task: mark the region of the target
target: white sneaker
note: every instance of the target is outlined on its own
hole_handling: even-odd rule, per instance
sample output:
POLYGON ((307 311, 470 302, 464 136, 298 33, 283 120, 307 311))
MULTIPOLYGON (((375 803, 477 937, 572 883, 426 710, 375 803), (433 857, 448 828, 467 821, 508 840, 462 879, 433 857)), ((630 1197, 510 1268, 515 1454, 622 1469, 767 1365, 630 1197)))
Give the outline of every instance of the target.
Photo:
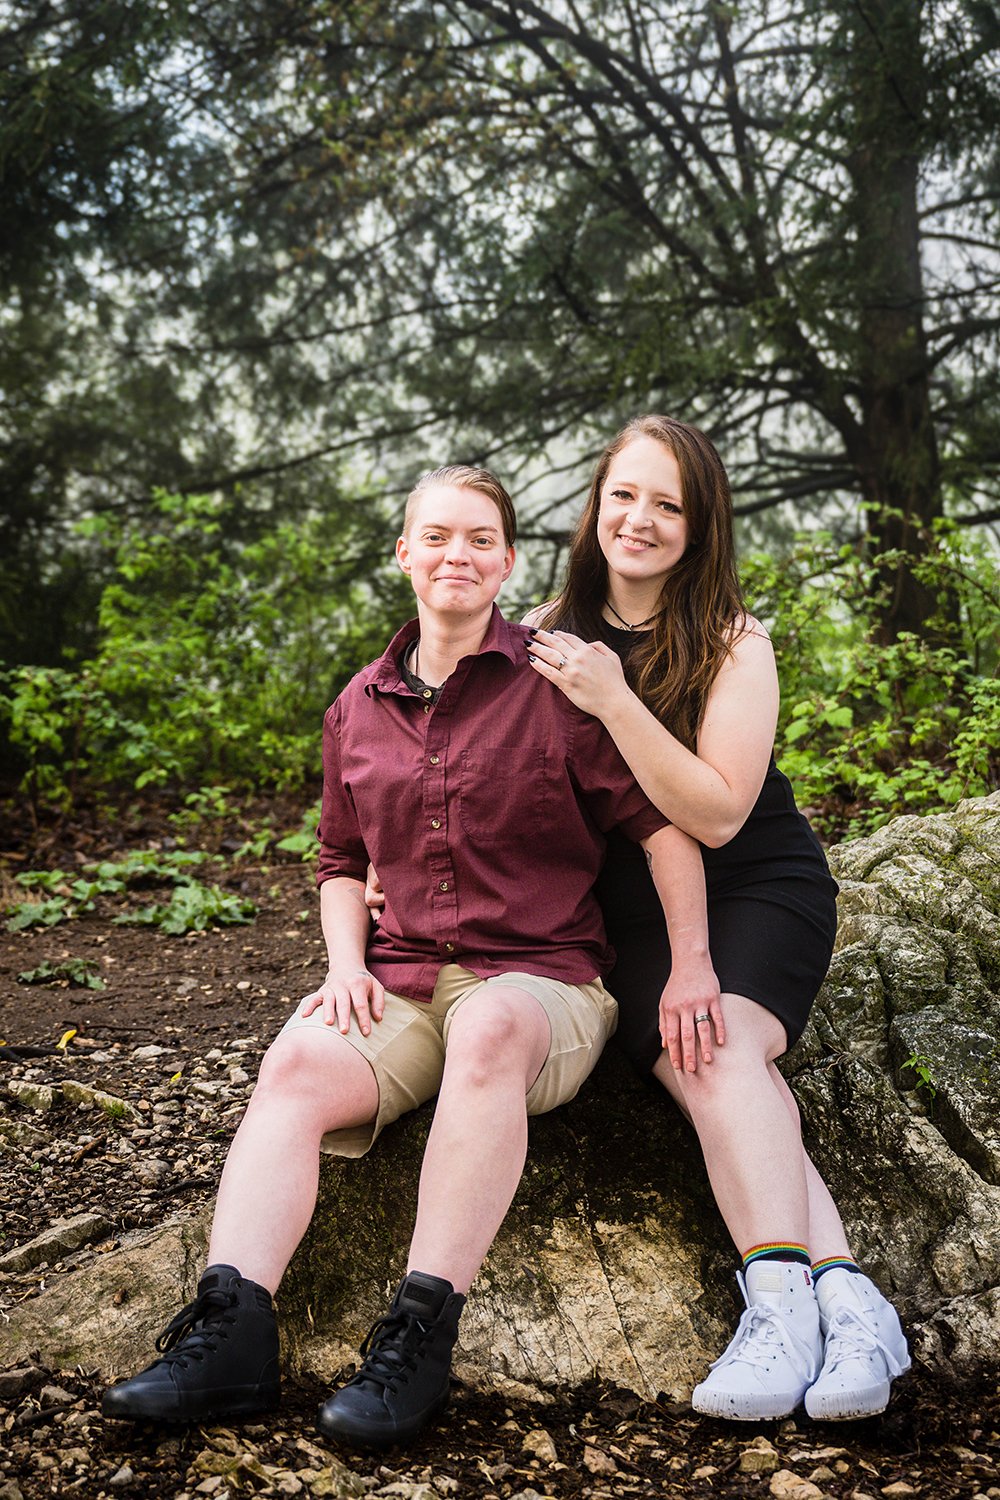
POLYGON ((781 1417, 793 1412, 818 1374, 823 1356, 818 1307, 809 1267, 794 1262, 760 1261, 750 1263, 745 1275, 737 1273, 746 1306, 733 1340, 692 1395, 692 1406, 697 1412, 726 1419, 747 1421, 781 1417))
POLYGON ((817 1294, 825 1346, 822 1373, 804 1398, 808 1416, 822 1420, 847 1420, 883 1412, 889 1400, 891 1381, 910 1370, 909 1352, 896 1311, 867 1276, 833 1268, 819 1279, 817 1294))

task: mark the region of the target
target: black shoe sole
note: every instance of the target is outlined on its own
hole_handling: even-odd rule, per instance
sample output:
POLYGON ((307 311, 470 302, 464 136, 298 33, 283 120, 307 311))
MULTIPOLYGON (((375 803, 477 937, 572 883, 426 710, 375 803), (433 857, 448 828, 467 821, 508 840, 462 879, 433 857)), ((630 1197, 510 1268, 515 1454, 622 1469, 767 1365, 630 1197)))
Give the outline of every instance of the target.
POLYGON ((430 1408, 406 1425, 389 1430, 376 1424, 342 1415, 338 1419, 327 1414, 328 1402, 319 1408, 317 1427, 324 1436, 357 1449, 368 1451, 381 1452, 410 1443, 431 1423, 443 1413, 450 1401, 447 1390, 430 1408))
POLYGON ((225 1417, 248 1416, 272 1412, 278 1408, 280 1401, 280 1387, 272 1392, 254 1392, 245 1396, 209 1404, 198 1410, 189 1409, 184 1411, 156 1409, 155 1402, 150 1401, 148 1409, 142 1409, 142 1402, 137 1402, 129 1408, 120 1407, 105 1397, 102 1401, 102 1415, 109 1419, 136 1422, 154 1422, 166 1425, 183 1425, 225 1417))

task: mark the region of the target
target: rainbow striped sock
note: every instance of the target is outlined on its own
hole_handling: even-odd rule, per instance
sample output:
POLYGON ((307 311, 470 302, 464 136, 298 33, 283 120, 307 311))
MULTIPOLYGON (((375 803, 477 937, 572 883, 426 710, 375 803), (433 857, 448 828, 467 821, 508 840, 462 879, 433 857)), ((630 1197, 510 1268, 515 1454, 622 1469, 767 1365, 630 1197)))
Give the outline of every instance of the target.
POLYGON ((810 1258, 806 1245, 796 1242, 766 1242, 753 1246, 743 1254, 743 1267, 744 1271, 751 1263, 761 1260, 777 1260, 810 1265, 810 1258))
POLYGON ((850 1256, 834 1256, 819 1260, 812 1265, 814 1284, 826 1272, 833 1269, 841 1269, 853 1274, 863 1274, 859 1265, 850 1256))

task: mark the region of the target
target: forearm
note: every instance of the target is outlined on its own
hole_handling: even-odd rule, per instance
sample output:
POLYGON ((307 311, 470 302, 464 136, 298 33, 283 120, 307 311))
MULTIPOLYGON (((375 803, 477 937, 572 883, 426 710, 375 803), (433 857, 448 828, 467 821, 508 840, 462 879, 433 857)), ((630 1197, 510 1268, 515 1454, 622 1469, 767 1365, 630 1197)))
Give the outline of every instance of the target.
POLYGON ((367 944, 371 929, 371 918, 365 899, 365 882, 342 876, 326 880, 320 887, 321 924, 327 950, 328 967, 354 965, 364 968, 367 944))
POLYGON ((642 843, 663 911, 669 938, 674 968, 705 960, 709 955, 706 886, 700 846, 677 826, 668 826, 642 843))
POLYGON ((648 799, 680 830, 712 848, 725 843, 740 829, 747 813, 744 795, 730 786, 721 773, 689 750, 664 727, 627 686, 609 700, 600 718, 648 799))
POLYGON ((675 1069, 696 1073, 700 1058, 706 1065, 712 1063, 714 1042, 721 1046, 725 1044, 725 1026, 721 1006, 719 986, 708 949, 708 924, 705 880, 700 847, 677 829, 669 826, 642 842, 667 923, 671 952, 671 967, 659 1003, 660 1036, 675 1069))

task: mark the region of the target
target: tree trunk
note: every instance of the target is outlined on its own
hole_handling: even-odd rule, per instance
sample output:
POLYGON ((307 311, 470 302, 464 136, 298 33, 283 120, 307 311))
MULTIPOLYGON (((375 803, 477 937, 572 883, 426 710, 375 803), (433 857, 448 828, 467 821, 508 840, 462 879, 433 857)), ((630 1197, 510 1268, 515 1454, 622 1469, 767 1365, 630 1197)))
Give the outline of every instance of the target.
POLYGON ((942 513, 941 471, 930 401, 930 367, 923 321, 924 301, 917 196, 925 91, 920 0, 872 0, 863 7, 852 7, 849 70, 855 116, 855 146, 851 156, 856 234, 861 432, 857 456, 872 556, 891 551, 901 554, 880 565, 882 636, 889 641, 906 631, 925 636, 936 618, 949 619, 954 613, 946 599, 943 612, 937 590, 917 577, 913 566, 928 550, 928 528, 942 513))

